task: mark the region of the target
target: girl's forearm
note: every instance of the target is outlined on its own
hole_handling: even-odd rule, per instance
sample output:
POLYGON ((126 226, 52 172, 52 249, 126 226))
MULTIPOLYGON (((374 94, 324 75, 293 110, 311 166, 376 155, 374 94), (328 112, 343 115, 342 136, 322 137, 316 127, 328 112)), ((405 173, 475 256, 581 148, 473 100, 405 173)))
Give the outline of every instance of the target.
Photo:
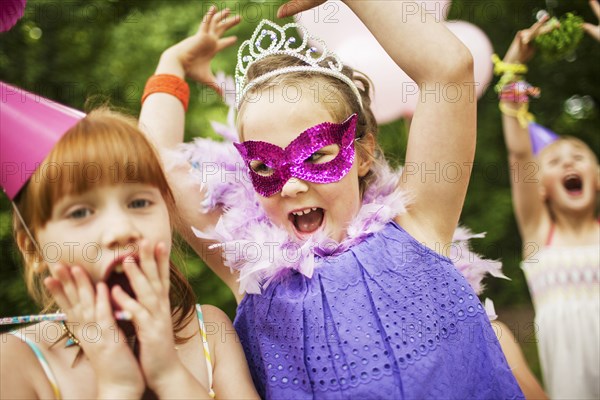
MULTIPOLYGON (((532 157, 532 149, 527 127, 522 127, 517 116, 508 115, 504 111, 502 114, 502 123, 505 142, 510 157, 513 161, 533 158, 532 157)), ((502 101, 500 106, 517 114, 522 109, 522 105, 518 103, 507 101, 502 101)))
POLYGON ((168 74, 175 75, 183 79, 185 78, 185 71, 181 63, 175 54, 172 53, 167 49, 161 56, 155 72, 155 74, 168 74))
MULTIPOLYGON (((154 93, 147 97, 142 106, 139 119, 140 128, 150 137, 157 146, 164 148, 172 148, 183 142, 184 137, 185 119, 185 110, 180 100, 174 96, 164 93, 154 93)), ((178 76, 183 79, 185 76, 185 72, 181 64, 175 56, 166 51, 162 55, 158 64, 155 74, 166 74, 178 76)))

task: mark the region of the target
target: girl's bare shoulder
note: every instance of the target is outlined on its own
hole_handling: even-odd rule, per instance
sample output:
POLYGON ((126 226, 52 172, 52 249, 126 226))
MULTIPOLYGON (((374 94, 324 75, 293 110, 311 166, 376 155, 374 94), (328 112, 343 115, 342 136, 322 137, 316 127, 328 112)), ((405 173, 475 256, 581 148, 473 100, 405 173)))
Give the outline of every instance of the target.
MULTIPOLYGON (((54 393, 41 364, 32 348, 19 337, 10 333, 0 334, 0 369, 2 376, 0 380, 0 398, 28 399, 35 398, 55 398, 54 393)), ((18 335, 25 338, 39 349, 47 348, 47 343, 41 335, 42 324, 38 324, 13 331, 18 335)))

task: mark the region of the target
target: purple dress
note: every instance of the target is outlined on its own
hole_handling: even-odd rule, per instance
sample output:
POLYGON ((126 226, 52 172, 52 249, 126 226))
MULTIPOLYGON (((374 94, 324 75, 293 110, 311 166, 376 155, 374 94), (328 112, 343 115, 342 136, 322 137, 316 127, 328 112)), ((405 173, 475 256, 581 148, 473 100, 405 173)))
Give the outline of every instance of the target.
POLYGON ((240 337, 258 393, 266 399, 480 399, 511 399, 524 397, 506 361, 484 309, 470 285, 448 258, 441 256, 418 242, 393 221, 383 228, 337 256, 318 257, 312 279, 294 270, 274 281, 260 294, 247 294, 238 307, 234 325, 240 337))
POLYGON ((374 166, 375 178, 365 192, 361 209, 348 226, 346 239, 335 244, 321 232, 302 244, 296 243, 285 231, 273 225, 259 203, 249 179, 239 179, 246 172, 243 162, 231 144, 198 139, 182 148, 181 158, 194 165, 189 191, 203 190, 201 208, 207 212, 217 207, 225 211, 214 230, 205 232, 192 228, 198 237, 217 241, 223 252, 225 265, 239 272, 240 291, 246 294, 238 309, 234 325, 240 337, 258 393, 265 399, 503 399, 524 398, 508 366, 485 311, 476 294, 485 275, 502 276, 500 263, 483 259, 470 251, 469 239, 479 237, 462 228, 456 230, 450 250, 451 260, 436 253, 418 242, 392 220, 405 212, 409 197, 397 190, 400 174, 381 162, 374 166))

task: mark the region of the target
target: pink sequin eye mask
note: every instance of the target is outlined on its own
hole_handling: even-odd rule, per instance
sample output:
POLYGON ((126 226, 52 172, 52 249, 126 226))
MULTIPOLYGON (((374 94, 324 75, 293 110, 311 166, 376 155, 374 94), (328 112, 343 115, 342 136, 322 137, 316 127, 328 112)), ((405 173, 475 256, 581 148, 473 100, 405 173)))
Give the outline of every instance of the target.
POLYGON ((270 143, 259 141, 247 141, 234 145, 243 158, 250 172, 252 183, 257 193, 265 197, 269 197, 281 191, 286 182, 293 177, 315 183, 331 183, 339 181, 348 173, 352 166, 355 154, 353 143, 355 138, 357 119, 357 114, 353 114, 340 124, 325 122, 307 129, 303 132, 284 149, 270 143), (333 158, 324 162, 320 162, 320 158, 328 159, 333 158), (318 154, 321 149, 324 154, 318 154))

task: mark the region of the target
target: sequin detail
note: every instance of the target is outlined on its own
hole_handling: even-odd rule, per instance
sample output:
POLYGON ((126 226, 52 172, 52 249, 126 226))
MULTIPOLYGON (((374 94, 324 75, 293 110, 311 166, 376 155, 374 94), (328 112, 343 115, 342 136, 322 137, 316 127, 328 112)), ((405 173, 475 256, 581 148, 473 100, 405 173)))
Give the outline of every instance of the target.
POLYGON ((280 191, 288 180, 293 177, 315 183, 331 183, 339 181, 348 173, 352 166, 355 154, 353 143, 356 130, 357 114, 353 114, 341 124, 325 122, 310 128, 304 131, 284 149, 270 143, 259 141, 248 141, 234 145, 243 158, 249 170, 252 183, 257 193, 268 198, 280 191), (317 164, 306 161, 313 153, 322 148, 337 143, 340 147, 339 152, 333 160, 321 164, 317 164), (257 174, 250 166, 252 161, 262 161, 274 171, 268 176, 257 174))

